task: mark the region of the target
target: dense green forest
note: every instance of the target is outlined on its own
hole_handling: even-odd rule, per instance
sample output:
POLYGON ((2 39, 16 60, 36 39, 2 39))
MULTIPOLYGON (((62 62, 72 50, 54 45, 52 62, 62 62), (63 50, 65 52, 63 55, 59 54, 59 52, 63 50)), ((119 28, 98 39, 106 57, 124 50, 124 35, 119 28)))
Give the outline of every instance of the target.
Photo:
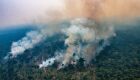
MULTIPOLYGON (((0 80, 140 80, 140 29, 138 25, 125 29, 116 29, 117 36, 111 41, 111 45, 107 47, 92 61, 90 65, 84 66, 82 64, 80 60, 79 61, 77 65, 70 65, 67 67, 61 70, 57 70, 55 63, 52 67, 51 67, 40 69, 39 70, 38 64, 43 60, 44 60, 49 57, 55 55, 53 54, 56 50, 60 50, 65 47, 61 45, 64 44, 64 41, 52 41, 53 37, 49 39, 48 39, 39 45, 32 49, 26 51, 24 55, 20 55, 16 58, 7 60, 3 60, 2 57, 5 56, 4 52, 6 52, 5 49, 10 49, 8 47, 5 48, 1 45, 6 44, 6 46, 7 46, 11 44, 11 42, 7 43, 0 44, 1 49, 2 48, 0 52, 2 55, 0 58, 1 59, 0 64, 0 80)), ((56 38, 60 36, 55 37, 56 38)))

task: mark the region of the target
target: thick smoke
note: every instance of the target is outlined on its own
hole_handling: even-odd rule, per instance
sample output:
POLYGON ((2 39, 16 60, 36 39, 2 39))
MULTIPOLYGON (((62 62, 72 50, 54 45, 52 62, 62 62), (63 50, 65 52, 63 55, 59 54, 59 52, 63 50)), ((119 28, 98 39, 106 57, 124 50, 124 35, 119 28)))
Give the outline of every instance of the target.
MULTIPOLYGON (((44 15, 41 15, 40 19, 36 22, 43 22, 41 23, 48 21, 54 21, 68 19, 74 19, 80 17, 84 17, 96 20, 96 21, 111 20, 116 20, 120 21, 130 20, 134 18, 140 17, 140 4, 139 6, 140 0, 61 0, 58 2, 60 2, 62 6, 53 5, 51 9, 50 8, 46 9, 47 13, 46 11, 44 15)), ((52 1, 56 1, 58 0, 54 0, 52 1)))
POLYGON ((64 68, 65 67, 72 62, 73 62, 76 64, 79 59, 82 58, 85 60, 85 65, 90 63, 91 60, 96 58, 94 57, 99 54, 108 44, 109 46, 110 39, 115 36, 115 33, 112 26, 107 25, 95 22, 94 20, 85 18, 79 18, 69 21, 69 25, 65 25, 61 24, 59 25, 55 24, 42 27, 41 26, 38 30, 27 33, 27 35, 20 40, 16 42, 13 42, 12 47, 11 45, 11 50, 10 55, 11 53, 12 57, 15 57, 24 53, 24 51, 25 51, 32 48, 41 42, 49 36, 53 36, 55 34, 59 33, 63 34, 68 37, 64 39, 66 47, 67 46, 66 50, 64 50, 55 56, 44 61, 39 65, 40 68, 47 67, 52 65, 56 62, 60 63, 59 64, 58 69, 64 68))
POLYGON ((92 20, 87 19, 83 18, 79 18, 71 21, 71 25, 69 27, 61 29, 62 33, 66 35, 68 37, 65 40, 65 45, 69 46, 66 48, 65 53, 60 53, 62 54, 61 57, 55 57, 47 59, 46 61, 41 64, 40 63, 40 68, 45 67, 47 67, 53 64, 54 62, 55 61, 60 63, 59 67, 58 65, 58 69, 59 69, 63 68, 69 64, 74 61, 76 63, 81 58, 85 59, 85 64, 89 64, 91 60, 95 58, 95 57, 105 46, 109 45, 109 39, 115 35, 113 28, 114 27, 103 25, 99 25, 92 20))
POLYGON ((36 23, 45 23, 54 22, 50 24, 53 24, 58 21, 70 19, 74 19, 74 20, 70 21, 70 25, 65 26, 61 27, 56 24, 57 25, 50 25, 46 27, 40 27, 38 30, 29 32, 25 37, 20 40, 16 42, 13 42, 10 53, 12 57, 16 57, 18 55, 22 54, 27 50, 32 48, 41 42, 49 36, 52 36, 53 34, 62 33, 68 37, 65 40, 65 45, 67 46, 66 51, 65 49, 63 53, 57 54, 57 55, 42 62, 43 63, 38 66, 41 68, 50 66, 57 62, 59 63, 58 69, 64 68, 65 67, 72 62, 78 63, 76 62, 82 57, 85 61, 85 65, 91 63, 89 62, 97 56, 104 48, 110 44, 110 39, 116 35, 112 26, 101 23, 105 20, 114 18, 119 20, 131 18, 140 16, 140 11, 139 0, 115 0, 117 1, 111 0, 61 0, 61 6, 56 6, 57 3, 50 7, 46 9, 47 13, 43 15, 41 14, 42 15, 41 19, 37 19, 36 23), (77 17, 83 17, 85 18, 80 18, 77 17), (78 18, 79 19, 75 19, 76 18, 78 18))

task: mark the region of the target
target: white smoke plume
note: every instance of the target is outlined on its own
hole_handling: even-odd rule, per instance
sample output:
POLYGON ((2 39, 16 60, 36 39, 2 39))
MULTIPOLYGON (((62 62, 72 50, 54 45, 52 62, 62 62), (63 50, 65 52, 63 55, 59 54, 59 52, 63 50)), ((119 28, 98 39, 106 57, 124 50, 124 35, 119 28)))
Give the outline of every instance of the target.
POLYGON ((16 42, 13 42, 11 48, 11 52, 10 52, 12 55, 12 57, 16 57, 17 55, 22 54, 25 50, 33 48, 34 46, 40 42, 41 42, 44 37, 44 36, 41 32, 37 31, 32 31, 28 33, 27 34, 24 38, 23 38, 20 40, 16 42))
POLYGON ((65 52, 61 58, 60 56, 61 60, 55 57, 47 59, 45 62, 43 60, 43 64, 40 64, 40 68, 45 67, 47 67, 53 64, 54 60, 59 60, 60 65, 58 66, 58 70, 59 69, 63 68, 69 64, 73 61, 75 61, 77 64, 76 60, 77 61, 81 58, 85 59, 85 64, 89 64, 91 60, 95 58, 96 54, 100 53, 100 51, 102 51, 105 46, 109 45, 109 39, 114 36, 116 35, 114 31, 112 26, 100 25, 99 25, 92 20, 87 19, 83 18, 79 18, 71 21, 71 25, 67 28, 65 28, 61 29, 62 33, 66 35, 68 38, 65 39, 65 45, 69 46, 68 47, 65 51, 65 52), (52 60, 53 60, 52 63, 48 64, 48 61, 52 60))
POLYGON ((60 32, 60 28, 61 30, 60 26, 54 27, 51 25, 46 27, 46 25, 43 25, 39 27, 38 30, 31 31, 27 33, 25 37, 24 37, 20 40, 16 42, 13 42, 11 47, 11 51, 9 52, 11 55, 12 56, 9 56, 9 54, 4 58, 7 59, 7 58, 11 57, 12 58, 17 57, 17 55, 23 54, 25 51, 32 48, 41 42, 48 37, 58 32, 60 32))
POLYGON ((39 68, 47 67, 53 65, 55 62, 56 60, 57 62, 64 56, 62 54, 58 54, 54 57, 50 58, 45 61, 43 61, 40 65, 39 63, 39 68))
POLYGON ((51 59, 46 59, 48 60, 41 62, 43 63, 39 65, 39 68, 47 67, 53 65, 56 59, 57 58, 49 58, 51 59))

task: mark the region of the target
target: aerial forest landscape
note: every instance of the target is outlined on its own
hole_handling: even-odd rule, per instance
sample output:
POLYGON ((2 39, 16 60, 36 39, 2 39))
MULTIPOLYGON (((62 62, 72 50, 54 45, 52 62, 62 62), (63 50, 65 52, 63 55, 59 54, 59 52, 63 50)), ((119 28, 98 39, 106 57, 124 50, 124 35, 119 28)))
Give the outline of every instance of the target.
POLYGON ((140 4, 140 0, 0 0, 0 80, 140 80, 140 4))

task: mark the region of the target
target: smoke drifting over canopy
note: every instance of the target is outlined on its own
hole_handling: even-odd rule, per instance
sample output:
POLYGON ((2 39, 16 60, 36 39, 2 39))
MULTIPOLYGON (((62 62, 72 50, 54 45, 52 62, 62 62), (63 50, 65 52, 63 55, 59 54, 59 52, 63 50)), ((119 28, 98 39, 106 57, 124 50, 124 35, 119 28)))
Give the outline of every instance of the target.
POLYGON ((23 54, 25 50, 32 48, 36 45, 43 41, 45 38, 46 40, 48 36, 53 36, 54 34, 61 33, 68 37, 63 41, 65 41, 65 45, 67 46, 66 50, 62 50, 64 51, 63 53, 59 52, 59 55, 54 56, 54 57, 49 59, 45 61, 43 61, 43 63, 39 65, 41 67, 39 68, 46 67, 47 67, 51 65, 55 62, 61 63, 59 64, 61 65, 57 68, 59 69, 63 68, 69 64, 73 61, 76 62, 81 58, 85 59, 85 64, 89 64, 91 60, 95 58, 96 54, 100 53, 100 52, 105 46, 109 45, 109 43, 110 39, 116 35, 112 26, 106 25, 97 24, 94 20, 85 18, 78 18, 68 21, 70 25, 60 26, 54 26, 40 27, 38 30, 29 32, 25 37, 18 41, 13 43, 11 47, 11 52, 9 53, 13 56, 10 57, 15 57, 18 55, 23 54))
POLYGON ((91 60, 95 58, 96 55, 100 53, 108 44, 109 46, 110 39, 116 35, 113 27, 109 25, 103 23, 102 21, 110 19, 116 19, 118 20, 131 18, 138 17, 140 16, 140 7, 138 3, 140 3, 140 1, 138 0, 118 0, 114 1, 110 0, 60 0, 60 1, 57 5, 57 3, 51 5, 52 8, 47 8, 45 14, 43 11, 43 14, 38 16, 40 17, 35 19, 36 24, 40 23, 48 25, 47 27, 39 27, 38 30, 27 33, 25 37, 18 41, 13 43, 11 47, 11 51, 10 54, 14 57, 21 54, 26 50, 32 48, 41 42, 49 36, 53 36, 54 34, 61 33, 67 36, 68 37, 64 40, 67 47, 65 51, 63 49, 64 53, 58 53, 60 54, 48 59, 38 66, 41 67, 39 68, 51 66, 53 63, 57 62, 60 64, 58 68, 59 69, 63 68, 69 64, 73 61, 76 62, 81 58, 85 59, 85 64, 89 64, 91 60), (53 24, 58 23, 62 21, 68 21, 70 25, 68 26, 59 26, 53 24))

